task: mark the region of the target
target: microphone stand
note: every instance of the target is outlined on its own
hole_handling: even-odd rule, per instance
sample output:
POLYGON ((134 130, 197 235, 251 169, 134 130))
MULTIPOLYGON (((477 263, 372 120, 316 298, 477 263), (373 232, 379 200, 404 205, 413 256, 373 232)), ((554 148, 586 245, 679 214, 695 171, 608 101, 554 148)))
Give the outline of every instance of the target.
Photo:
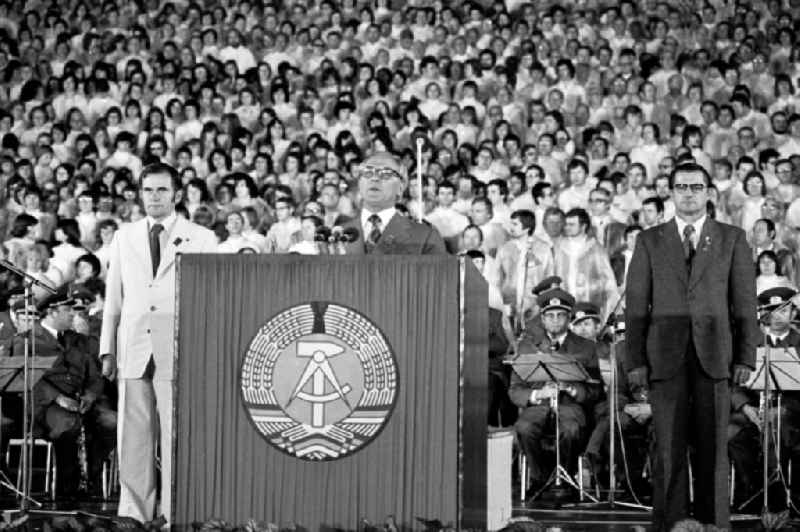
POLYGON ((524 312, 524 307, 525 289, 527 284, 530 247, 532 235, 525 236, 525 238, 521 252, 521 259, 522 265, 521 278, 517 279, 516 310, 516 320, 517 346, 520 343, 525 333, 526 327, 524 312))
MULTIPOLYGON (((30 497, 32 469, 32 450, 33 438, 29 435, 33 422, 33 412, 30 395, 33 384, 32 380, 33 374, 31 364, 36 355, 35 337, 34 332, 35 327, 31 326, 24 334, 23 383, 23 442, 19 466, 21 470, 22 490, 20 494, 20 511, 25 511, 29 508, 28 503, 32 502, 40 508, 42 504, 30 497)), ((7 260, 0 260, 1 267, 23 278, 24 291, 23 298, 26 310, 29 304, 33 302, 31 290, 31 286, 37 286, 53 294, 57 291, 48 284, 37 279, 7 260)))
MULTIPOLYGON (((617 371, 617 357, 616 348, 618 341, 615 329, 616 321, 615 317, 624 299, 626 290, 623 290, 618 301, 607 318, 603 328, 598 335, 598 339, 611 332, 611 338, 609 355, 610 371, 608 400, 609 408, 609 425, 610 429, 609 452, 609 489, 607 503, 588 503, 593 509, 607 508, 612 510, 621 507, 650 510, 648 506, 629 502, 617 501, 615 496, 616 488, 616 431, 618 414, 617 407, 618 376, 617 371)), ((587 507, 587 504, 580 504, 581 507, 587 507)))
POLYGON ((416 176, 418 187, 419 202, 420 204, 418 214, 418 222, 422 223, 423 217, 424 217, 425 203, 422 172, 423 148, 425 143, 424 139, 418 136, 416 139, 416 176))

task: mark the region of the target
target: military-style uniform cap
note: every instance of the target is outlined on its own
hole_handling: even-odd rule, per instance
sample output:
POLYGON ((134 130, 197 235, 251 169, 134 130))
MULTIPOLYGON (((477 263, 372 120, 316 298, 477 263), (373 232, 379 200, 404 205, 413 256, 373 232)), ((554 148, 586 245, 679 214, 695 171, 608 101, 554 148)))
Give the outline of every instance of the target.
POLYGON ((38 304, 38 310, 42 313, 46 312, 47 310, 61 306, 74 306, 75 301, 68 292, 64 290, 61 290, 57 292, 49 295, 38 304))
POLYGON ((599 308, 594 304, 590 302, 577 302, 574 307, 574 316, 572 322, 574 324, 586 319, 594 319, 599 323, 601 320, 599 308))
POLYGON ((540 293, 537 299, 537 302, 541 312, 543 313, 549 310, 556 309, 562 309, 571 313, 575 305, 575 301, 574 297, 564 290, 560 288, 553 288, 540 293))
POLYGON ((546 278, 536 285, 532 290, 532 295, 539 296, 543 292, 550 289, 560 287, 563 281, 559 276, 551 276, 546 278))
POLYGON ((759 310, 771 310, 787 302, 798 293, 796 290, 790 287, 775 287, 763 291, 758 296, 758 302, 759 310))

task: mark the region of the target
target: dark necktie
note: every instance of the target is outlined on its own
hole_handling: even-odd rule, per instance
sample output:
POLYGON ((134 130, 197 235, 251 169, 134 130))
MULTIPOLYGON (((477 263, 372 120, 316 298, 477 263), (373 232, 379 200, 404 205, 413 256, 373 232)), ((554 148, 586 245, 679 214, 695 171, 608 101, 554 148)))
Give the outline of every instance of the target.
POLYGON ((59 331, 57 334, 57 340, 58 344, 62 347, 65 347, 65 336, 63 331, 59 331))
POLYGON ((551 351, 556 352, 560 349, 560 343, 557 341, 552 341, 551 345, 550 347, 551 351))
POLYGON ((152 269, 153 277, 155 277, 159 266, 161 257, 160 252, 161 252, 160 245, 160 235, 165 228, 160 224, 154 224, 150 231, 150 246, 152 269))
POLYGON ((692 260, 695 254, 695 249, 692 237, 694 236, 695 230, 694 225, 689 224, 684 227, 683 234, 683 245, 685 258, 688 268, 691 269, 692 260))
POLYGON ((381 235, 381 218, 376 214, 370 215, 367 221, 371 228, 368 234, 368 243, 372 246, 376 245, 381 235))

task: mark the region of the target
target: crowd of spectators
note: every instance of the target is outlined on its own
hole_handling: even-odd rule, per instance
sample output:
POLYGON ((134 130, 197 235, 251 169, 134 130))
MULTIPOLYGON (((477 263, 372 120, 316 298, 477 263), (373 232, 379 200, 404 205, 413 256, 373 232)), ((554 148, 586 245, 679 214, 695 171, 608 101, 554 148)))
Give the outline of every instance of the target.
MULTIPOLYGON (((532 287, 552 274, 577 301, 595 304, 603 321, 620 299, 637 234, 674 216, 668 176, 676 165, 693 160, 713 176, 708 215, 743 228, 750 237, 759 291, 798 283, 800 239, 800 61, 798 0, 581 0, 577 2, 337 0, 226 0, 211 2, 0 0, 0 233, 2 256, 41 280, 93 294, 87 313, 99 315, 109 247, 118 226, 144 217, 136 183, 142 166, 161 160, 177 168, 184 184, 177 212, 217 233, 220 253, 321 253, 326 249, 316 242, 320 228, 337 226, 358 214, 357 165, 374 152, 396 153, 412 177, 396 208, 407 215, 424 219, 439 231, 452 253, 466 253, 478 261, 489 284, 490 305, 512 318, 537 309, 532 287), (421 168, 417 168, 416 140, 424 139, 421 168), (421 171, 422 191, 414 178, 421 171)), ((4 272, 4 290, 14 291, 20 279, 4 272)), ((6 334, 17 331, 13 316, 6 334)))
POLYGON ((577 300, 591 300, 607 312, 617 299, 636 232, 670 218, 674 211, 667 175, 680 162, 692 159, 713 175, 712 216, 745 228, 753 243, 761 288, 796 281, 797 229, 800 225, 800 117, 794 85, 800 61, 791 2, 592 2, 572 4, 506 2, 430 3, 348 0, 274 3, 76 2, 0 2, 0 227, 7 259, 58 286, 105 274, 106 250, 118 225, 143 217, 136 184, 142 165, 158 160, 177 166, 184 184, 179 212, 217 232, 221 252, 317 253, 313 240, 319 226, 333 226, 354 215, 359 203, 353 172, 369 153, 394 151, 416 175, 415 138, 424 137, 422 192, 413 179, 399 203, 410 216, 423 217, 443 235, 453 253, 478 247, 486 256, 486 274, 508 310, 517 311, 513 253, 503 247, 533 227, 538 270, 527 276, 530 283, 557 272, 577 300), (534 221, 512 222, 514 211, 534 212, 534 221))

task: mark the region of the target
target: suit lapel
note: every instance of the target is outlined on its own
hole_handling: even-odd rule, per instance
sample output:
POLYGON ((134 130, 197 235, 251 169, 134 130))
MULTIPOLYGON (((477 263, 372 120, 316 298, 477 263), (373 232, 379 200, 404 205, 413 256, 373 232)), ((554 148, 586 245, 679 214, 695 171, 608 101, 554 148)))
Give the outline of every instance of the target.
POLYGON ((178 215, 169 234, 166 239, 166 244, 161 254, 161 259, 157 273, 156 278, 162 276, 171 267, 175 260, 178 246, 188 242, 189 238, 188 231, 190 227, 188 223, 182 216, 178 215))
POLYGON ((702 229, 693 261, 689 286, 692 287, 700 280, 704 272, 710 263, 713 256, 718 256, 721 234, 717 222, 708 217, 702 229))
POLYGON ((408 221, 405 217, 401 216, 399 213, 395 213, 383 231, 373 251, 373 254, 392 254, 395 246, 401 243, 404 235, 407 235, 408 231, 407 225, 408 221))
POLYGON ((660 227, 660 239, 663 243, 664 251, 663 255, 672 263, 672 269, 681 280, 687 285, 689 277, 684 256, 684 250, 683 245, 678 234, 677 224, 674 218, 660 227))
MULTIPOLYGON (((551 348, 552 346, 552 341, 549 336, 550 335, 545 334, 543 338, 539 342, 536 346, 540 351, 548 353, 552 352, 551 348)), ((557 352, 563 352, 563 344, 557 352)))
POLYGON ((148 227, 147 218, 135 223, 131 229, 130 238, 131 239, 130 248, 135 256, 142 262, 142 265, 149 274, 152 275, 152 265, 149 240, 148 227))

